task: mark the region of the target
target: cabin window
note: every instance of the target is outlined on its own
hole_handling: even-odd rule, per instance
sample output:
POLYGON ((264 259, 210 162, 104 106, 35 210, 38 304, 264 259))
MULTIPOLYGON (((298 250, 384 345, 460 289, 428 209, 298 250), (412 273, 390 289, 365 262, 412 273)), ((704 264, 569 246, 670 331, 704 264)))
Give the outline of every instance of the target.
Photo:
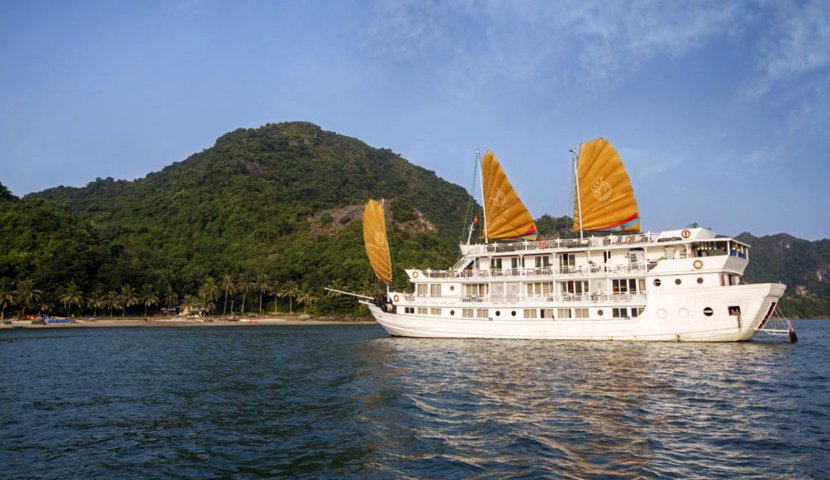
POLYGON ((604 313, 602 309, 601 309, 597 311, 598 316, 603 316, 604 313))
POLYGON ((516 257, 514 257, 510 259, 511 261, 511 269, 515 269, 519 268, 520 263, 519 262, 520 259, 516 257))
POLYGON ((496 311, 495 314, 496 316, 500 316, 501 314, 501 312, 500 311, 496 311))
POLYGON ((486 296, 488 293, 488 284, 481 283, 483 284, 464 284, 464 294, 467 296, 486 296))
POLYGON ((536 282, 532 283, 527 283, 526 286, 528 296, 540 296, 544 295, 546 296, 552 294, 553 286, 552 282, 536 282))
POLYGON ((699 284, 703 284, 704 281, 702 277, 698 277, 697 279, 697 283, 699 284))
POLYGON ((431 314, 434 315, 441 315, 442 313, 442 309, 440 308, 431 308, 431 314))
POLYGON ((405 314, 414 314, 415 312, 415 308, 413 307, 405 307, 405 314))
POLYGON ((488 309, 477 309, 476 312, 476 316, 479 318, 488 318, 488 309))
POLYGON ((454 316, 455 312, 454 310, 450 310, 450 315, 453 316, 454 316))
POLYGON ((607 264, 611 258, 611 252, 605 251, 603 253, 603 263, 605 263, 607 264))
POLYGON ((568 281, 564 282, 561 282, 563 293, 578 294, 588 293, 588 287, 589 289, 588 281, 568 281))
POLYGON ((712 316, 713 314, 713 309, 709 307, 705 307, 707 308, 704 308, 703 312, 705 316, 712 316))
POLYGON ((675 284, 679 286, 680 284, 681 286, 682 280, 680 278, 676 278, 678 279, 675 279, 675 284))
POLYGON ((728 310, 729 315, 734 316, 739 316, 741 312, 740 306, 730 306, 729 305, 728 310))
POLYGON ((541 255, 543 256, 536 256, 535 259, 535 267, 538 268, 545 268, 550 267, 551 263, 550 260, 550 256, 546 255, 541 255))
POLYGON ((521 284, 517 282, 513 283, 506 283, 505 286, 507 295, 516 297, 520 296, 521 292, 521 284))
POLYGON ((442 296, 442 285, 440 284, 431 284, 430 287, 430 296, 434 297, 438 297, 442 296))
POLYGON ((428 294, 428 285, 426 284, 416 284, 416 294, 419 296, 427 296, 428 294))
POLYGON ((514 310, 515 311, 511 311, 511 316, 515 317, 516 315, 516 311, 514 310))
POLYGON ((541 308, 540 313, 541 318, 555 319, 554 318, 554 310, 552 309, 542 309, 541 308))
POLYGON ((612 293, 618 294, 633 293, 637 292, 640 285, 636 279, 616 279, 612 281, 612 293))
POLYGON ((585 319, 589 318, 589 310, 586 308, 575 308, 574 310, 573 308, 574 318, 581 319, 585 319))
POLYGON ((418 307, 417 310, 417 314, 422 315, 427 315, 428 313, 428 308, 424 307, 418 307))
POLYGON ((560 267, 571 267, 575 266, 576 260, 576 255, 572 253, 565 253, 560 255, 559 253, 560 267))
POLYGON ((656 287, 659 287, 661 285, 661 281, 660 279, 656 279, 653 281, 653 285, 656 287))
POLYGON ((631 317, 634 318, 639 317, 639 316, 642 312, 645 309, 641 308, 631 308, 631 317))
POLYGON ((475 309, 469 308, 466 308, 462 309, 462 317, 465 318, 473 318, 474 310, 475 309))
POLYGON ((493 258, 490 263, 491 263, 491 269, 498 269, 498 270, 502 269, 502 258, 493 258))
POLYGON ((568 318, 566 319, 572 318, 571 315, 571 309, 564 309, 560 308, 557 312, 558 318, 564 319, 568 318))
POLYGON ((628 309, 626 308, 613 308, 612 311, 612 317, 615 318, 628 318, 628 309))
POLYGON ((538 311, 535 309, 524 309, 524 318, 529 319, 535 319, 539 317, 537 317, 538 311))

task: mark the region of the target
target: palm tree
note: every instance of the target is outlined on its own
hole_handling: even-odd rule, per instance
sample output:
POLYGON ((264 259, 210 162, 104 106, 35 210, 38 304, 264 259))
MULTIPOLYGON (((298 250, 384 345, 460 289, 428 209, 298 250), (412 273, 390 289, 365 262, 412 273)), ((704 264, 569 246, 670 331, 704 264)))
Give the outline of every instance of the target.
POLYGON ((119 305, 122 309, 122 316, 125 316, 126 309, 137 304, 138 304, 138 298, 136 297, 134 289, 128 284, 121 287, 121 291, 119 295, 119 305))
POLYGON ((297 297, 299 293, 299 288, 297 284, 294 280, 290 280, 284 283, 280 292, 280 297, 288 297, 289 301, 289 313, 293 316, 293 298, 297 297))
POLYGON ((97 309, 106 306, 106 300, 103 289, 102 285, 97 285, 94 289, 89 295, 87 299, 87 308, 93 308, 94 312, 92 317, 97 317, 97 309))
POLYGON ((59 300, 67 310, 66 317, 70 316, 72 306, 83 306, 83 299, 82 292, 79 286, 73 281, 65 288, 59 297, 59 300))
POLYGON ((279 296, 279 282, 275 281, 273 285, 270 287, 270 291, 274 294, 274 302, 275 306, 274 315, 278 314, 278 302, 277 300, 279 296))
POLYGON ((237 290, 235 283, 230 275, 227 274, 223 276, 222 283, 222 288, 224 291, 224 298, 223 315, 226 315, 228 295, 231 294, 236 294, 237 290))
POLYGON ((164 294, 164 304, 167 309, 170 309, 177 305, 178 305, 179 301, 177 293, 173 290, 172 286, 168 285, 166 290, 164 294))
POLYGON ((255 287, 254 283, 249 281, 246 274, 241 274, 237 285, 238 291, 243 294, 242 301, 240 313, 244 315, 245 309, 245 305, 246 297, 247 293, 251 291, 255 287))
POLYGON ((113 311, 114 308, 118 308, 120 304, 118 294, 114 291, 111 290, 107 292, 104 300, 105 304, 109 311, 109 316, 112 317, 113 311))
POLYGON ((2 309, 2 313, 0 313, 0 322, 6 323, 5 316, 5 310, 10 306, 14 305, 15 301, 15 294, 10 279, 4 277, 0 282, 0 306, 2 309))
POLYGON ((214 278, 208 277, 200 288, 199 291, 199 295, 204 303, 204 307, 210 312, 215 306, 214 302, 219 298, 220 289, 214 278))
POLYGON ((148 307, 158 305, 159 301, 158 292, 154 288, 153 284, 144 284, 141 291, 139 295, 139 299, 140 303, 144 305, 145 309, 144 314, 144 318, 146 319, 148 315, 148 307))
POLYGON ((316 302, 316 296, 313 295, 309 289, 304 288, 299 294, 297 298, 298 302, 303 304, 303 312, 307 314, 308 312, 308 306, 316 302))
POLYGON ((35 288, 34 282, 30 279, 25 279, 18 281, 16 293, 17 298, 17 302, 21 307, 20 319, 25 319, 25 312, 27 308, 31 306, 31 305, 40 301, 42 296, 42 291, 35 288))
POLYGON ((259 298, 259 314, 262 315, 262 302, 264 293, 268 292, 270 287, 269 282, 268 276, 265 274, 258 274, 255 284, 255 287, 258 288, 260 293, 259 298))

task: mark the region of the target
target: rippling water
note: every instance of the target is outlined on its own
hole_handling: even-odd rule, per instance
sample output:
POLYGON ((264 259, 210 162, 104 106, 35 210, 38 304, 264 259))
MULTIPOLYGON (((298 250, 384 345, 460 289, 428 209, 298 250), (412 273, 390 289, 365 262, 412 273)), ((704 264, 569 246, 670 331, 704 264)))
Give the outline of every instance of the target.
POLYGON ((429 340, 390 338, 377 326, 27 330, 0 332, 0 478, 505 478, 830 478, 830 321, 796 322, 801 342, 794 345, 783 343, 698 344, 525 341, 429 340))

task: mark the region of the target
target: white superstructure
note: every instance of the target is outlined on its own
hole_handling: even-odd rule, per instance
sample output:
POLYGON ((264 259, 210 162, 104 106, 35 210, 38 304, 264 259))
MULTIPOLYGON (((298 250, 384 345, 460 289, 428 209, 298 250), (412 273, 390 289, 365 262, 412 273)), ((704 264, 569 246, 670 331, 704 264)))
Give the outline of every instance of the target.
POLYGON ((536 241, 479 245, 461 245, 463 257, 450 270, 406 270, 415 293, 389 292, 387 305, 369 305, 374 317, 392 335, 415 337, 583 339, 599 340, 716 341, 739 341, 752 339, 759 327, 772 313, 785 288, 782 284, 742 285, 741 278, 748 262, 749 246, 732 238, 720 237, 703 227, 654 233, 619 235, 568 240, 536 241))

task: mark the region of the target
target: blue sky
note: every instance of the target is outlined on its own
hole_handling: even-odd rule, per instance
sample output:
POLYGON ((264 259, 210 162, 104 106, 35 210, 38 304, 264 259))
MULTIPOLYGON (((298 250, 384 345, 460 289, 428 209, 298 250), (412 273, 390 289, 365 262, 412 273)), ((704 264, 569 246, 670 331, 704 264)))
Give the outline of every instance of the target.
POLYGON ((135 179, 212 145, 217 136, 236 128, 301 119, 394 151, 450 181, 470 188, 476 148, 493 149, 532 215, 572 213, 570 147, 602 135, 616 145, 631 176, 645 229, 660 230, 697 222, 726 234, 787 232, 808 240, 830 236, 830 1, 687 2, 495 1, 228 2, 194 0, 177 2, 0 2, 0 180, 18 196, 58 185, 82 186, 98 177, 135 179))

